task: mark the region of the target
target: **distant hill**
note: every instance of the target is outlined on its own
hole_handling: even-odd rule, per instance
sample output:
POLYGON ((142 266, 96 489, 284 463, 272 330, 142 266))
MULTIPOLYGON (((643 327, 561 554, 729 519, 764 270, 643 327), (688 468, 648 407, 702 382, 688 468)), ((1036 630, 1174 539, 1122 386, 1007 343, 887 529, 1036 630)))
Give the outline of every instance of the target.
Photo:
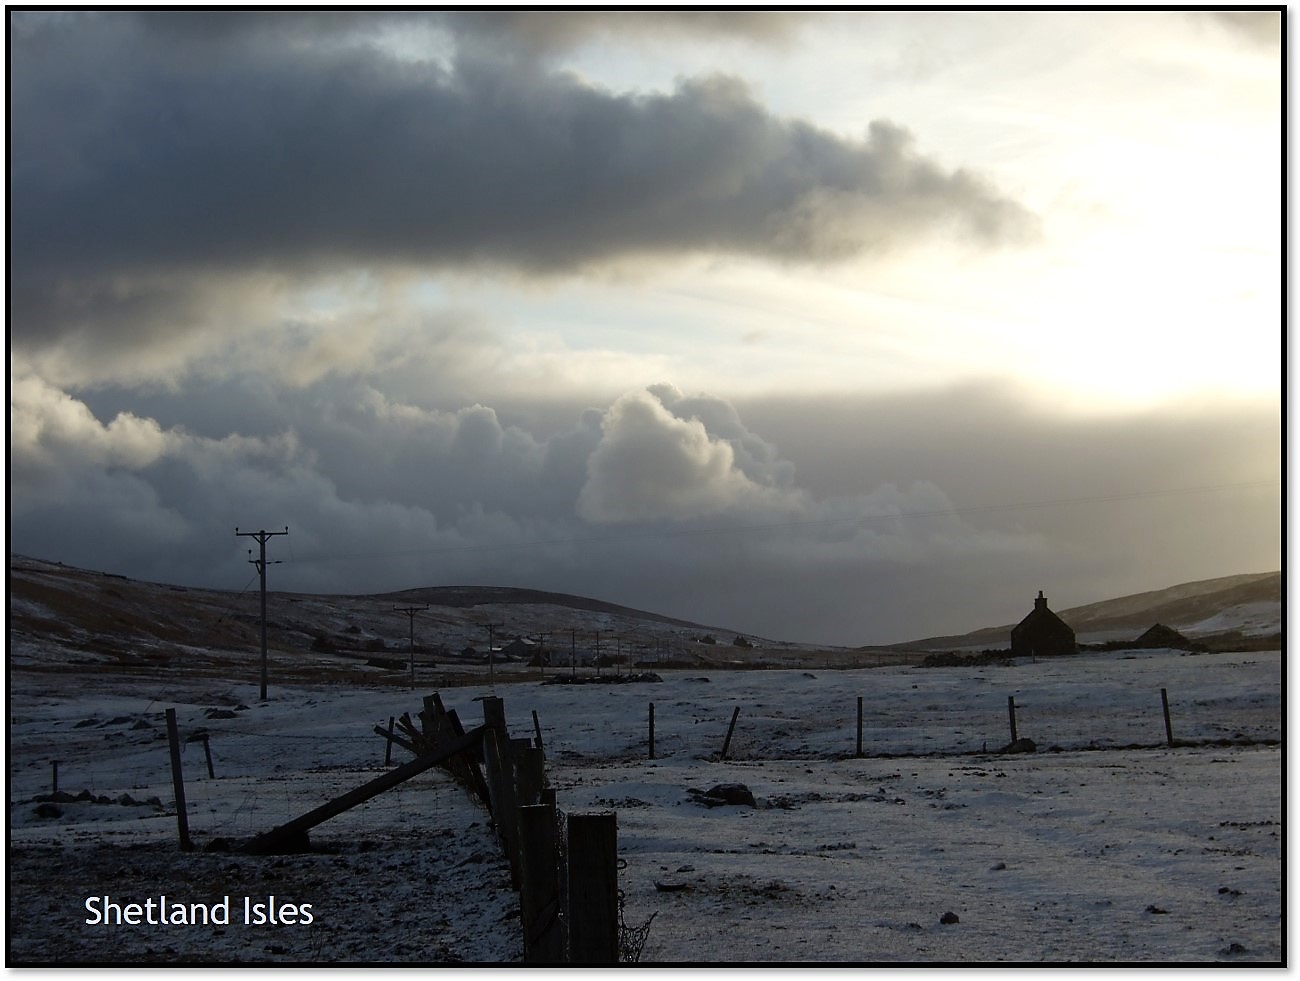
MULTIPOLYGON (((1281 632, 1282 610, 1281 571, 1240 575, 1191 582, 1053 612, 1073 628, 1080 643, 1134 639, 1157 622, 1177 630, 1190 639, 1206 641, 1238 635, 1245 638, 1270 637, 1281 632)), ((998 648, 1008 647, 1012 623, 998 626, 982 628, 965 634, 930 637, 892 646, 895 650, 921 651, 998 648)), ((1026 615, 1032 604, 1025 602, 1026 615)))
MULTIPOLYGON (((522 588, 483 586, 439 586, 368 595, 321 595, 271 591, 267 597, 267 642, 277 676, 308 681, 327 679, 366 681, 405 668, 413 636, 417 665, 443 673, 487 661, 490 642, 497 651, 517 636, 526 639, 530 657, 542 648, 567 665, 620 655, 622 662, 714 664, 737 658, 736 631, 697 624, 586 597, 522 588), (410 619, 400 608, 417 610, 410 619)), ((146 582, 11 554, 7 587, 8 667, 62 674, 90 670, 214 679, 248 674, 248 664, 260 654, 260 603, 257 588, 236 592, 146 582)), ((751 636, 745 639, 745 652, 775 650, 797 653, 803 645, 778 644, 751 636)))

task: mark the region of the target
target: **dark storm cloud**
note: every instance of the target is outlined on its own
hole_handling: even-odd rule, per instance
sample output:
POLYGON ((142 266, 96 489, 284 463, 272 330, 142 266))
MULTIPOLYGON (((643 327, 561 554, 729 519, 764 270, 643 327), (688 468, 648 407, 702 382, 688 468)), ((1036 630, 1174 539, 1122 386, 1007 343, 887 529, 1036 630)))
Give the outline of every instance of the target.
POLYGON ((360 378, 327 377, 293 390, 248 377, 235 381, 197 378, 187 390, 95 410, 33 376, 22 376, 11 394, 11 546, 14 551, 159 581, 238 588, 250 573, 233 527, 291 527, 277 588, 331 592, 371 592, 438 583, 478 582, 565 590, 777 638, 858 644, 953 632, 1018 618, 1038 588, 1064 607, 1198 578, 1279 567, 1277 407, 1208 407, 1202 412, 1153 412, 1110 422, 1071 420, 989 388, 903 397, 808 401, 769 399, 744 404, 658 385, 581 412, 548 436, 507 421, 490 405, 438 411, 387 398, 360 378), (214 424, 213 405, 232 407, 214 424))
POLYGON ((556 274, 613 260, 717 251, 789 261, 822 261, 907 244, 925 235, 957 232, 982 243, 997 243, 1026 234, 1034 219, 1021 207, 966 171, 945 171, 917 151, 905 128, 874 120, 864 140, 847 140, 808 124, 771 115, 734 77, 686 78, 669 94, 617 95, 541 65, 467 54, 448 67, 385 56, 374 43, 325 43, 312 24, 278 15, 212 31, 176 12, 163 20, 104 12, 80 17, 36 19, 14 32, 10 50, 12 328, 19 343, 160 320, 176 331, 185 325, 166 318, 175 277, 211 278, 217 289, 238 292, 240 276, 256 271, 294 275, 347 268, 505 267, 531 274, 556 274), (207 44, 185 41, 187 29, 207 44))

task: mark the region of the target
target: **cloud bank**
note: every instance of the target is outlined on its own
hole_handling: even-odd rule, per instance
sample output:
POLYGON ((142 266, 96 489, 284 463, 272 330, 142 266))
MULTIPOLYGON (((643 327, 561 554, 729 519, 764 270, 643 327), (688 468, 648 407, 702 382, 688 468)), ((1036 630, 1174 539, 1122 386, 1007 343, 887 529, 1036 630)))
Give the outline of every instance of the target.
MULTIPOLYGON (((11 326, 16 346, 27 351, 84 334, 109 336, 97 344, 154 345, 177 333, 220 329, 204 313, 216 293, 229 299, 288 280, 346 270, 485 268, 550 277, 612 262, 711 253, 757 256, 783 262, 818 262, 907 245, 935 234, 957 233, 987 245, 1021 238, 1034 228, 1029 211, 968 171, 944 169, 925 157, 904 127, 885 120, 872 121, 863 140, 850 140, 767 111, 740 79, 723 76, 685 78, 668 94, 615 93, 544 63, 462 50, 449 65, 399 58, 371 40, 362 18, 163 14, 100 13, 59 16, 16 14, 11 49, 11 326)), ((578 21, 535 14, 458 14, 449 21, 553 46, 578 21)), ((715 31, 715 17, 651 18, 650 23, 715 31)), ((607 21, 581 21, 589 32, 607 21)))
MULTIPOLYGON (((760 11, 110 12, 14 11, 10 21, 10 531, 13 550, 142 578, 235 589, 252 574, 234 527, 280 529, 274 588, 358 593, 442 583, 508 584, 574 592, 777 638, 858 644, 970 628, 1013 592, 1088 590, 1077 603, 1182 578, 1238 572, 1237 557, 1272 555, 1277 540, 1275 406, 1157 415, 1106 425, 1031 414, 1011 397, 985 390, 794 401, 780 394, 738 402, 725 369, 708 391, 680 391, 654 345, 674 324, 673 270, 734 264, 778 278, 838 265, 846 281, 868 269, 883 281, 847 283, 832 299, 883 290, 903 259, 942 241, 944 255, 982 256, 1036 239, 1038 218, 1016 192, 926 149, 928 132, 912 120, 863 114, 855 136, 772 108, 766 79, 734 72, 685 73, 667 87, 620 88, 574 69, 582 51, 798 50, 812 14, 760 11), (985 505, 1101 497, 1106 487, 1175 488, 1211 483, 1250 484, 1226 509, 1195 495, 1096 515, 1084 507, 988 510, 985 505), (554 326, 574 309, 534 302, 573 283, 600 283, 611 323, 554 326), (668 283, 653 299, 631 282, 668 283)), ((804 306, 802 279, 775 293, 799 298, 753 325, 740 312, 766 301, 728 286, 721 334, 755 338, 795 322, 815 344, 826 294, 804 306)), ((744 359, 712 338, 705 365, 744 359)), ((884 336, 901 326, 831 318, 884 336)), ((873 322, 898 306, 851 306, 873 322)), ((1228 26, 1261 37, 1262 21, 1228 26)), ((777 379, 784 365, 749 361, 777 379)))

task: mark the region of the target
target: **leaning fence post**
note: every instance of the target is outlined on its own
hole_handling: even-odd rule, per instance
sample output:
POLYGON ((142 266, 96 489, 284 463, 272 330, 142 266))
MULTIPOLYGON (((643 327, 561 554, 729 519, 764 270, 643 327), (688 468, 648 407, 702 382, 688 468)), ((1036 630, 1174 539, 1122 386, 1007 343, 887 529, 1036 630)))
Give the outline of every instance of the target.
POLYGON ((1174 746, 1174 739, 1172 731, 1170 711, 1168 697, 1166 688, 1161 688, 1161 694, 1164 722, 1167 740, 1167 744, 1170 748, 1174 746))
POLYGON ((1014 744, 1018 739, 1014 696, 1008 696, 1008 706, 1010 726, 1011 740, 1014 744))
POLYGON ((388 736, 385 753, 384 765, 387 766, 391 764, 391 757, 393 741, 392 737, 394 729, 395 717, 390 716, 388 727, 388 736))
POLYGON ((532 716, 534 725, 535 739, 535 745, 538 750, 544 749, 542 733, 538 714, 536 710, 532 710, 532 716))
POLYGON ((172 777, 177 811, 178 828, 181 851, 192 851, 194 847, 189 837, 187 821, 187 812, 184 794, 183 779, 181 767, 180 752, 175 708, 168 708, 165 713, 167 726, 172 777))
POLYGON ((720 755, 720 759, 726 759, 728 754, 730 744, 740 709, 737 705, 734 709, 724 742, 724 744, 720 755))
POLYGON ((617 963, 619 959, 618 930, 617 839, 616 814, 569 814, 568 819, 568 899, 570 958, 571 963, 617 963))
POLYGON ((215 779, 212 757, 210 749, 209 737, 209 733, 205 732, 202 735, 202 743, 205 755, 206 764, 210 779, 215 779))

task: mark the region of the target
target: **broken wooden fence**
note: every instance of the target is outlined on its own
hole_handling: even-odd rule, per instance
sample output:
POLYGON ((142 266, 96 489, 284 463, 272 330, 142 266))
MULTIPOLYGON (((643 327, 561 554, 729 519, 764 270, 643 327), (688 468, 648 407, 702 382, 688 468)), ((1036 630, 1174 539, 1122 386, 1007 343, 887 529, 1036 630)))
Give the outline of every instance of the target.
POLYGON ((441 767, 489 810, 494 828, 509 864, 512 888, 519 892, 524 942, 524 960, 528 963, 618 963, 622 948, 618 885, 616 816, 612 812, 567 815, 567 829, 558 825, 555 791, 547 786, 540 724, 534 712, 535 740, 509 738, 502 699, 494 697, 483 698, 484 724, 466 732, 455 711, 446 709, 438 694, 427 696, 416 721, 407 713, 396 719, 396 731, 375 726, 374 731, 387 740, 388 753, 395 744, 412 754, 412 759, 367 783, 251 840, 242 850, 257 855, 305 850, 311 828, 433 767, 441 767))

